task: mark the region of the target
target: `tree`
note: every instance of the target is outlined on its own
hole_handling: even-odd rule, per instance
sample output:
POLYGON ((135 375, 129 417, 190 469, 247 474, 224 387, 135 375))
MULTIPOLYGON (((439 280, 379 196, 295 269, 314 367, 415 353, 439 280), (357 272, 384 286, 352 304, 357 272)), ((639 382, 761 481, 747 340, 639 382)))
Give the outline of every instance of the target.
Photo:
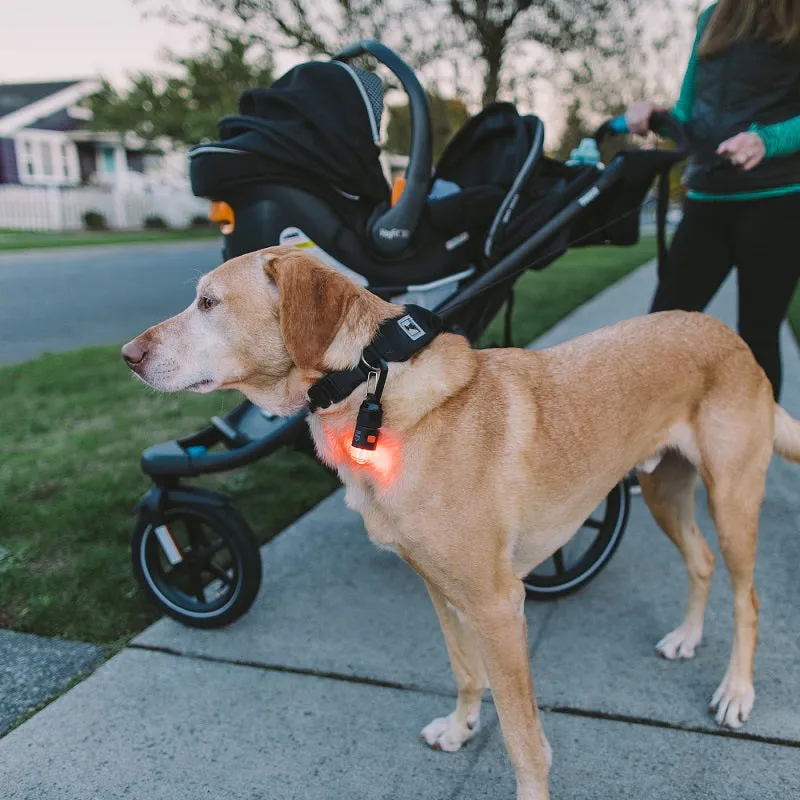
POLYGON ((567 110, 564 129, 558 146, 552 155, 559 160, 567 160, 572 150, 579 145, 582 139, 592 135, 592 129, 585 119, 585 112, 580 97, 574 97, 567 110))
POLYGON ((333 56, 347 45, 362 39, 375 39, 399 50, 416 69, 445 53, 442 41, 449 42, 452 38, 446 30, 447 22, 440 13, 427 13, 421 16, 415 12, 426 11, 426 0, 304 0, 188 0, 188 5, 160 0, 134 0, 172 23, 196 25, 208 31, 243 33, 272 50, 300 51, 307 56, 333 56))
MULTIPOLYGON (((570 122, 570 113, 576 110, 587 136, 605 119, 621 114, 633 100, 651 99, 669 106, 677 99, 680 83, 695 33, 699 3, 667 0, 656 7, 642 7, 647 13, 647 25, 637 18, 632 19, 627 35, 629 44, 613 59, 604 59, 590 52, 575 61, 560 76, 560 94, 571 98, 566 127, 558 154, 562 156, 575 136, 570 131, 575 125, 574 119, 570 122)), ((649 143, 638 137, 613 138, 602 149, 603 158, 606 162, 622 147, 654 146, 672 148, 673 144, 651 135, 649 143)), ((680 195, 680 179, 684 165, 677 165, 671 172, 672 196, 680 195)))
POLYGON ((566 54, 596 52, 606 59, 615 56, 623 49, 626 42, 626 22, 644 0, 426 0, 429 7, 436 8, 446 3, 454 20, 462 27, 462 37, 468 52, 481 62, 484 70, 481 102, 484 106, 495 101, 502 92, 521 78, 534 79, 542 74, 546 57, 562 56, 566 54))
POLYGON ((121 93, 105 80, 99 93, 89 100, 93 115, 92 126, 96 129, 135 133, 146 142, 153 142, 166 136, 176 145, 192 145, 204 140, 215 139, 219 117, 237 112, 239 94, 249 87, 271 84, 273 77, 273 60, 259 45, 235 33, 215 34, 208 52, 183 58, 167 53, 166 60, 177 74, 162 73, 158 74, 141 73, 133 77, 131 87, 121 93))
MULTIPOLYGON (((434 93, 428 93, 428 100, 431 111, 431 122, 433 137, 434 160, 436 161, 452 136, 469 118, 469 113, 464 103, 458 98, 448 99, 434 93)), ((385 150, 391 153, 407 153, 411 136, 410 110, 408 104, 389 105, 390 113, 385 150)))
MULTIPOLYGON (((503 95, 516 100, 516 87, 559 68, 559 58, 569 54, 595 53, 609 59, 625 50, 631 21, 642 6, 656 4, 653 0, 324 0, 190 0, 190 10, 172 3, 162 7, 160 13, 173 22, 199 24, 210 31, 244 31, 270 48, 300 50, 308 55, 332 55, 350 42, 363 38, 375 38, 398 50, 416 69, 426 68, 428 74, 457 92, 438 89, 446 94, 458 93, 485 105, 503 95)), ((155 4, 162 0, 143 0, 155 4)))
POLYGON ((569 92, 579 94, 586 109, 607 117, 620 113, 634 100, 648 98, 668 103, 674 101, 678 91, 681 69, 686 62, 694 31, 694 27, 686 17, 685 9, 679 12, 673 0, 667 0, 655 8, 646 8, 648 25, 639 17, 632 18, 626 37, 626 44, 613 59, 602 58, 590 51, 573 61, 561 77, 570 83, 569 92))

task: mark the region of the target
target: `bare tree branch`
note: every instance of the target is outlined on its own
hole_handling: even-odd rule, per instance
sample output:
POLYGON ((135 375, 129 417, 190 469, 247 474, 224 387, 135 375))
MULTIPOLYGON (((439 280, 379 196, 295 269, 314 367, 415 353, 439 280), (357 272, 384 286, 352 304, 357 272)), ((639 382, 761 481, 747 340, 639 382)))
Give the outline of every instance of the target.
POLYGON ((657 32, 661 42, 645 42, 642 23, 643 15, 670 6, 673 0, 565 0, 170 0, 135 0, 153 9, 172 22, 190 23, 210 31, 232 30, 276 50, 298 50, 310 56, 331 55, 356 39, 375 38, 396 49, 416 69, 485 105, 503 96, 516 99, 526 81, 557 74, 583 84, 597 71, 597 65, 606 60, 614 63, 603 69, 631 74, 633 60, 641 65, 642 59, 631 54, 640 49, 648 54, 667 51, 674 36, 666 29, 657 32))

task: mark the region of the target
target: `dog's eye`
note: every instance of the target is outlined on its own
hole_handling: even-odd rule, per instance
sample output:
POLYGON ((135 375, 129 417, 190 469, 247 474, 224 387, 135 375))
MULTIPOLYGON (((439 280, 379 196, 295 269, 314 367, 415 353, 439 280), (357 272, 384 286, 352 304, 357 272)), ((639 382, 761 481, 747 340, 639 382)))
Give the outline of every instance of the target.
POLYGON ((198 301, 198 308, 201 310, 209 310, 214 307, 218 302, 214 299, 206 296, 202 296, 198 301))

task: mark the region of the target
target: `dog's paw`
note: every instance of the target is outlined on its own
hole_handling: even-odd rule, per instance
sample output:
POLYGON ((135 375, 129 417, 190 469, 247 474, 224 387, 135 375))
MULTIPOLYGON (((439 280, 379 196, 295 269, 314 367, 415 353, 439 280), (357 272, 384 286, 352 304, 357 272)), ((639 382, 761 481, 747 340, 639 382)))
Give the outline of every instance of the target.
POLYGON ((479 716, 470 717, 465 721, 457 720, 455 711, 447 717, 435 719, 422 730, 420 736, 431 748, 448 752, 456 752, 468 741, 476 735, 479 729, 479 716))
POLYGON ((732 679, 726 674, 723 681, 715 692, 709 705, 709 713, 715 713, 715 721, 719 725, 736 729, 741 727, 748 717, 754 704, 755 694, 753 684, 746 681, 732 679))
POLYGON ((684 659, 690 659, 694 657, 696 647, 700 644, 702 637, 702 631, 682 626, 663 637, 656 646, 656 650, 659 655, 669 660, 684 659))

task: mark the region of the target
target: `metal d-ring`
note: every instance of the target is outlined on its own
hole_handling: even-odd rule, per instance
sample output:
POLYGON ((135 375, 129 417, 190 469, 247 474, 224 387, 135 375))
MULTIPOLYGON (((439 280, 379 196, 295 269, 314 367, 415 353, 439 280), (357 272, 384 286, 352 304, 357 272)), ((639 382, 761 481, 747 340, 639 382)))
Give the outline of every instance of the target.
POLYGON ((371 365, 362 352, 361 359, 362 363, 366 366, 369 371, 367 377, 367 396, 379 401, 382 394, 388 372, 388 366, 384 358, 378 357, 378 366, 371 365))
POLYGON ((371 370, 367 377, 367 395, 374 395, 377 390, 378 383, 380 379, 380 374, 381 374, 379 370, 371 370))

